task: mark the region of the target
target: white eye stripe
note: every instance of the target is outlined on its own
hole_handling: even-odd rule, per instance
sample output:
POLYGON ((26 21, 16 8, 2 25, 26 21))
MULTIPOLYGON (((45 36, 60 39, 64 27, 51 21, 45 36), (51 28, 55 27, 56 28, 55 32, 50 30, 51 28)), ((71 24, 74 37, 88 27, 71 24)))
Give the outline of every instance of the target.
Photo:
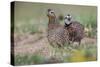
POLYGON ((67 16, 67 18, 71 18, 71 16, 67 16))
POLYGON ((64 19, 72 18, 72 17, 67 15, 67 17, 66 15, 64 19))

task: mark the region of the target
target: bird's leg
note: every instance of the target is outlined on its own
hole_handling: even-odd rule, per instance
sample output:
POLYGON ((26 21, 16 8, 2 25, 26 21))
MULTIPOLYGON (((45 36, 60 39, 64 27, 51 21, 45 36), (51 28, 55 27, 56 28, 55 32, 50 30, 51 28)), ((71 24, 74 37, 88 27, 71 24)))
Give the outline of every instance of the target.
POLYGON ((55 50, 54 57, 57 57, 55 58, 59 57, 60 48, 58 47, 56 47, 55 50))
POLYGON ((52 50, 50 52, 50 57, 54 56, 53 55, 53 51, 54 52, 53 48, 51 48, 52 50))
POLYGON ((81 43, 81 42, 80 40, 79 43, 79 47, 81 43))
POLYGON ((50 42, 49 43, 51 46, 50 56, 53 57, 51 56, 55 56, 55 52, 56 52, 54 47, 57 47, 53 44, 55 43, 50 42))
POLYGON ((73 37, 70 42, 70 46, 73 47, 74 39, 73 37))
POLYGON ((81 45, 80 46, 81 43, 81 39, 79 42, 79 48, 81 45))
POLYGON ((56 55, 56 49, 54 47, 50 48, 52 49, 50 52, 50 57, 55 57, 56 55))

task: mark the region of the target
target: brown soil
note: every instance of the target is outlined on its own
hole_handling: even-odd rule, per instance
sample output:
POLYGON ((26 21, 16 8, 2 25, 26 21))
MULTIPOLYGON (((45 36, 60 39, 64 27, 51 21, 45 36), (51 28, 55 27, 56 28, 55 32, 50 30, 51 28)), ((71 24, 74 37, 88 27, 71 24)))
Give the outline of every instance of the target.
MULTIPOLYGON (((50 46, 46 37, 46 36, 39 34, 32 34, 34 35, 30 34, 31 35, 27 34, 21 35, 15 34, 14 41, 15 39, 14 47, 14 51, 15 55, 22 54, 20 55, 29 54, 33 54, 37 53, 41 54, 45 56, 50 56, 50 52, 52 51, 51 46, 50 46)), ((94 38, 89 38, 85 37, 82 41, 81 45, 82 44, 85 44, 83 45, 90 44, 96 44, 96 39, 94 38)))

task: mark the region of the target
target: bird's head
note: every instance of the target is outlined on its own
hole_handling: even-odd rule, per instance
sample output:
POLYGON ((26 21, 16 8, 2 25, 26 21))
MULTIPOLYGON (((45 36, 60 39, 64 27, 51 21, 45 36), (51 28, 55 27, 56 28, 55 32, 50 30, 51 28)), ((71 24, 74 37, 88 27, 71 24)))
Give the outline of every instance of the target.
POLYGON ((68 15, 64 17, 64 20, 65 26, 69 26, 72 22, 71 21, 72 18, 70 14, 68 14, 68 15))
POLYGON ((69 20, 67 21, 71 21, 72 17, 69 13, 67 16, 66 15, 64 19, 69 20))
POLYGON ((55 14, 53 10, 52 9, 48 9, 47 15, 50 19, 51 18, 55 17, 55 14))

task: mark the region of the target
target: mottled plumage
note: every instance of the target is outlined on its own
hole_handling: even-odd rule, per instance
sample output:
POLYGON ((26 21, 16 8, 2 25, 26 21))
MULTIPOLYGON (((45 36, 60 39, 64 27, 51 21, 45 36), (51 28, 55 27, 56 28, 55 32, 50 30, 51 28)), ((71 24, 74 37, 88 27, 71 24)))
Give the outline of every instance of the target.
POLYGON ((51 45, 54 47, 61 47, 66 43, 68 42, 68 34, 67 36, 68 32, 66 30, 65 32, 64 26, 59 24, 59 22, 58 22, 55 14, 53 10, 49 9, 48 10, 48 16, 49 20, 48 25, 48 36, 47 37, 50 44, 51 45))
POLYGON ((69 21, 68 18, 66 18, 64 19, 68 21, 65 21, 65 27, 69 34, 69 40, 73 42, 79 42, 80 45, 82 38, 83 40, 84 34, 84 26, 77 21, 73 21, 70 19, 69 21), (70 24, 69 25, 69 23, 70 23, 70 24))

